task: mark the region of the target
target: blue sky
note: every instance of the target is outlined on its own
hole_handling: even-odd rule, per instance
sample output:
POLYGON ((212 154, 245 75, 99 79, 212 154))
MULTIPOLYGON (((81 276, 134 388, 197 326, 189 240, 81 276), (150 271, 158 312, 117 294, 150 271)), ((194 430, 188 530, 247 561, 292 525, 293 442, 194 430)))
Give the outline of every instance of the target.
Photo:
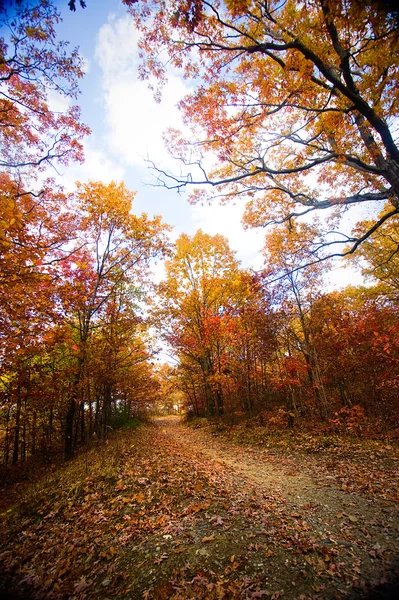
MULTIPOLYGON (((82 92, 78 99, 82 112, 82 120, 91 127, 92 134, 85 142, 85 165, 74 165, 63 172, 64 185, 71 188, 76 180, 123 180, 129 189, 137 191, 135 210, 153 215, 158 214, 173 227, 172 240, 183 232, 193 235, 198 228, 210 234, 220 233, 228 238, 230 245, 245 267, 260 268, 263 261, 260 251, 263 245, 265 230, 244 230, 240 223, 244 205, 240 201, 235 205, 190 206, 185 196, 150 184, 155 180, 146 163, 146 157, 178 174, 180 165, 171 161, 164 148, 162 134, 169 126, 178 128, 182 126, 176 104, 189 90, 188 84, 175 72, 171 73, 160 104, 155 103, 147 82, 139 81, 137 75, 138 64, 137 37, 132 21, 120 0, 87 0, 87 7, 84 11, 78 4, 76 13, 69 12, 66 0, 58 0, 57 5, 64 21, 59 25, 58 38, 69 41, 72 47, 79 46, 81 54, 87 62, 87 72, 80 86, 82 92)), ((342 262, 330 277, 331 285, 340 287, 360 282, 360 278, 342 262)), ((162 268, 158 269, 158 278, 162 273, 162 268)))
POLYGON ((137 37, 132 20, 119 0, 98 1, 88 0, 85 11, 78 6, 74 14, 67 9, 67 1, 57 2, 63 18, 58 30, 60 39, 68 40, 72 47, 79 46, 81 54, 87 62, 87 73, 80 86, 82 92, 77 101, 82 110, 82 121, 90 126, 92 134, 85 144, 86 163, 82 166, 73 166, 64 171, 64 181, 70 188, 75 180, 84 181, 88 179, 117 180, 123 179, 130 189, 137 190, 136 211, 162 215, 163 220, 174 227, 173 239, 183 232, 193 235, 199 227, 211 234, 220 233, 228 238, 231 246, 238 254, 244 265, 259 268, 262 263, 260 252, 263 243, 264 231, 244 231, 240 223, 243 205, 231 206, 190 206, 184 195, 148 184, 155 179, 145 163, 147 157, 178 172, 180 165, 172 163, 163 146, 162 133, 168 126, 177 127, 181 125, 176 103, 189 91, 187 84, 176 73, 172 73, 160 104, 155 103, 147 82, 140 82, 137 77, 138 58, 137 53, 137 37))

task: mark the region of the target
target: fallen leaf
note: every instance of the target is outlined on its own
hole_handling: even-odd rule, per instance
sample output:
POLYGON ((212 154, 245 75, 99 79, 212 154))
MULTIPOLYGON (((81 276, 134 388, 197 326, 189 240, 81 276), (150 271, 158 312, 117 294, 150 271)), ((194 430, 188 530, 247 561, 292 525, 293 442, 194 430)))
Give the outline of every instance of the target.
POLYGON ((166 582, 154 589, 153 595, 155 600, 167 600, 168 597, 169 599, 174 592, 174 589, 171 583, 172 582, 166 582))

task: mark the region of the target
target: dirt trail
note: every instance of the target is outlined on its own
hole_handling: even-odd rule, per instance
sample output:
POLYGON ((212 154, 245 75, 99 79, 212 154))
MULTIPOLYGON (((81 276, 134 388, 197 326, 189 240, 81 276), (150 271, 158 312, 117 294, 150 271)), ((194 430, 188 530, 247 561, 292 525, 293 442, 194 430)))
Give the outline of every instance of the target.
POLYGON ((398 572, 399 540, 399 506, 391 500, 395 491, 395 465, 352 456, 306 455, 276 448, 243 447, 203 430, 194 430, 175 418, 166 418, 116 435, 109 445, 101 446, 54 473, 43 486, 37 485, 26 491, 23 501, 3 514, 3 523, 0 533, 0 591, 15 588, 21 598, 87 600, 111 599, 126 600, 230 600, 262 598, 292 600, 386 599, 399 597, 399 589, 394 587, 398 572), (370 486, 364 475, 370 467, 370 486), (1 571, 5 573, 2 588, 1 571))
POLYGON ((182 425, 179 417, 160 421, 167 429, 169 434, 182 444, 188 446, 192 452, 199 454, 218 464, 226 466, 234 470, 237 476, 245 476, 276 495, 293 502, 298 501, 304 502, 312 500, 317 492, 317 486, 313 479, 299 469, 292 459, 279 457, 275 453, 257 449, 239 446, 216 439, 203 431, 191 429, 182 425))
MULTIPOLYGON (((396 503, 364 493, 346 492, 334 485, 333 476, 314 471, 318 458, 288 455, 274 449, 270 450, 240 446, 211 435, 207 432, 186 427, 177 416, 157 421, 164 433, 180 445, 183 451, 195 456, 200 460, 209 462, 208 468, 222 468, 236 490, 255 489, 262 497, 275 499, 280 504, 280 513, 285 519, 298 522, 298 529, 301 530, 303 518, 309 534, 317 543, 329 547, 333 545, 341 550, 346 549, 358 557, 355 569, 367 580, 377 576, 379 570, 378 558, 395 569, 399 555, 399 508, 396 503)), ((375 593, 375 597, 385 597, 381 590, 375 593)), ((386 577, 380 577, 383 583, 386 577)), ((390 598, 390 592, 385 596, 390 598)))
MULTIPOLYGON (((205 458, 216 464, 227 468, 237 481, 237 486, 244 485, 246 481, 257 484, 264 493, 279 499, 293 508, 306 507, 317 505, 318 509, 312 520, 320 526, 328 534, 333 530, 338 533, 342 528, 336 515, 340 515, 346 510, 353 517, 350 522, 355 523, 355 515, 359 515, 359 519, 364 518, 372 519, 383 513, 385 521, 399 525, 399 507, 394 503, 370 497, 365 494, 347 493, 333 484, 329 475, 325 475, 328 487, 322 485, 309 475, 309 463, 307 472, 296 456, 285 456, 280 452, 250 448, 231 444, 200 430, 194 430, 183 425, 179 416, 158 421, 164 431, 184 447, 185 446, 195 455, 205 458), (326 518, 332 519, 327 523, 326 518)), ((392 535, 387 532, 385 536, 389 544, 392 535)))

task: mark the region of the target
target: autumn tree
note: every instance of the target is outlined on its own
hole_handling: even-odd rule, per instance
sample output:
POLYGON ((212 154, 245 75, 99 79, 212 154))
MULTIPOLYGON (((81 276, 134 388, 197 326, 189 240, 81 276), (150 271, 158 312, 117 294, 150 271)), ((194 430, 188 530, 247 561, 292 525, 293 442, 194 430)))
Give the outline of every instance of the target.
POLYGON ((162 81, 166 77, 168 64, 183 70, 185 76, 193 79, 196 87, 180 104, 184 117, 193 130, 192 141, 185 140, 177 131, 167 135, 170 151, 187 166, 187 176, 177 177, 158 169, 160 179, 167 187, 208 184, 209 194, 203 187, 193 194, 194 201, 216 196, 227 201, 241 196, 248 199, 246 221, 249 226, 264 226, 270 223, 291 222, 299 217, 320 211, 341 216, 350 208, 369 201, 377 209, 387 201, 388 210, 353 234, 337 233, 334 226, 321 244, 330 246, 330 254, 352 252, 383 223, 399 212, 399 152, 396 141, 395 120, 398 115, 397 93, 399 36, 395 15, 373 0, 307 0, 303 2, 270 0, 189 0, 155 1, 134 3, 129 9, 142 35, 140 45, 145 57, 142 76, 154 75, 162 81))
POLYGON ((13 172, 28 169, 32 174, 32 167, 43 168, 48 165, 65 164, 70 160, 83 160, 81 139, 89 130, 80 123, 80 109, 76 106, 68 106, 70 98, 75 99, 78 93, 77 82, 83 75, 83 62, 76 49, 69 51, 68 43, 57 40, 56 27, 61 15, 49 0, 37 0, 32 3, 26 1, 2 4, 0 12, 0 29, 4 34, 0 39, 0 145, 1 153, 0 168, 13 172), (66 99, 67 107, 64 112, 54 109, 54 101, 57 95, 66 99))
POLYGON ((267 372, 267 364, 275 352, 276 337, 273 327, 273 317, 267 294, 251 274, 241 268, 229 247, 226 239, 219 235, 211 236, 199 230, 192 238, 184 234, 177 240, 175 253, 166 266, 166 278, 159 286, 159 301, 154 311, 161 334, 172 348, 178 362, 173 372, 173 384, 186 396, 186 405, 193 414, 210 416, 226 413, 232 415, 237 411, 252 413, 270 400, 270 382, 267 372))
POLYGON ((94 392, 89 400, 90 436, 93 432, 101 439, 106 439, 113 421, 128 423, 131 418, 147 411, 152 403, 152 396, 156 387, 156 378, 153 372, 151 360, 155 354, 149 331, 149 322, 144 318, 139 307, 140 295, 143 299, 143 291, 123 282, 107 301, 105 308, 97 318, 90 344, 88 361, 89 377, 94 392), (95 403, 94 412, 91 406, 93 398, 95 403), (92 411, 96 422, 93 423, 92 411))
MULTIPOLYGON (((33 312, 35 304, 34 300, 39 290, 50 284, 55 275, 58 253, 74 238, 72 217, 67 211, 67 200, 65 194, 52 182, 47 182, 38 195, 24 189, 7 174, 0 174, 0 216, 1 220, 0 243, 0 318, 4 332, 8 327, 5 323, 17 319, 23 320, 24 309, 31 308, 31 324, 34 328, 33 312)), ((48 298, 41 301, 41 309, 47 304, 49 316, 51 303, 49 299, 51 295, 51 289, 47 290, 48 298)), ((64 251, 63 256, 67 256, 69 251, 64 251)))
POLYGON ((136 394, 142 398, 151 390, 150 348, 145 326, 138 313, 144 287, 148 285, 150 262, 164 252, 166 245, 166 228, 158 217, 137 216, 132 211, 133 194, 121 184, 88 183, 69 196, 52 180, 45 178, 48 167, 83 159, 81 139, 89 130, 79 122, 79 108, 68 105, 78 92, 77 83, 83 72, 83 63, 76 50, 69 51, 68 43, 57 40, 56 27, 61 17, 50 0, 22 1, 0 6, 0 22, 4 35, 0 41, 0 144, 2 159, 0 163, 0 327, 0 418, 5 462, 17 462, 35 452, 39 444, 44 445, 64 436, 66 457, 70 457, 77 443, 85 439, 87 420, 90 434, 106 437, 113 408, 125 405, 129 413, 136 394), (61 101, 66 107, 64 112, 54 109, 61 101))
MULTIPOLYGON (((43 353, 37 349, 48 330, 60 321, 60 312, 57 303, 55 282, 59 274, 57 256, 63 247, 65 257, 69 254, 66 248, 72 237, 72 220, 66 209, 66 196, 53 184, 52 190, 46 184, 39 195, 26 191, 8 175, 2 174, 0 178, 1 194, 0 210, 2 227, 0 234, 0 376, 6 384, 3 393, 3 402, 6 433, 13 422, 13 462, 17 462, 20 450, 25 453, 25 443, 19 444, 21 426, 26 434, 26 424, 22 418, 22 407, 32 404, 27 400, 34 395, 32 382, 40 369, 43 353)), ((42 395, 45 404, 46 392, 42 395)))
POLYGON ((238 264, 225 238, 220 235, 212 236, 199 231, 191 238, 184 233, 178 238, 174 255, 166 265, 166 280, 159 285, 160 302, 157 310, 159 323, 167 340, 175 350, 178 356, 184 356, 197 365, 206 399, 206 409, 209 414, 220 414, 223 410, 223 393, 217 378, 221 371, 220 356, 221 351, 219 329, 220 321, 229 308, 234 288, 239 280, 238 264))
MULTIPOLYGON (((294 378, 287 376, 294 366, 297 373, 295 378, 299 384, 299 373, 303 370, 300 364, 295 365, 295 354, 298 350, 305 361, 306 369, 320 415, 324 418, 327 416, 328 407, 312 333, 312 325, 310 316, 312 306, 321 293, 327 262, 312 264, 312 253, 311 248, 313 241, 319 234, 317 226, 298 223, 290 226, 283 224, 277 227, 267 235, 264 250, 266 267, 262 277, 274 287, 274 301, 280 312, 281 327, 280 332, 281 341, 280 350, 282 354, 281 367, 289 382, 294 378), (308 265, 299 269, 300 264, 308 265)), ((301 403, 296 397, 296 386, 289 383, 288 411, 296 416, 301 403)))
MULTIPOLYGON (((151 260, 161 256, 167 247, 166 232, 168 228, 162 223, 160 217, 149 218, 144 214, 138 216, 131 212, 134 195, 124 185, 113 182, 107 185, 99 182, 78 185, 75 201, 77 208, 76 215, 80 237, 77 242, 80 247, 69 263, 63 262, 63 284, 60 291, 60 300, 64 305, 65 313, 71 315, 70 323, 75 330, 78 349, 76 370, 66 417, 65 453, 68 458, 73 454, 73 427, 77 409, 83 410, 81 391, 81 386, 87 366, 88 343, 99 318, 104 318, 110 304, 117 301, 117 291, 130 284, 140 289, 148 279, 149 267, 151 260)), ((107 406, 111 399, 111 381, 105 382, 107 393, 107 406)), ((111 319, 115 317, 111 311, 109 315, 111 319)))
POLYGON ((123 411, 127 419, 139 405, 146 406, 156 385, 150 364, 152 349, 140 306, 149 283, 151 262, 167 250, 167 229, 158 217, 150 218, 132 213, 133 194, 123 184, 90 182, 79 186, 70 197, 49 194, 36 201, 31 193, 24 195, 20 206, 15 209, 15 222, 11 223, 0 240, 6 275, 4 290, 0 295, 0 321, 3 328, 0 342, 0 417, 5 433, 3 452, 6 462, 22 460, 39 446, 39 431, 43 448, 64 437, 65 455, 69 459, 77 445, 94 434, 100 439, 107 438, 113 414, 123 411), (13 241, 21 253, 15 256, 8 251, 13 241))
MULTIPOLYGON (((352 260, 360 267, 362 274, 369 282, 378 284, 378 293, 384 294, 388 297, 394 300, 398 298, 399 286, 399 216, 395 216, 372 234, 362 245, 358 252, 352 260)), ((358 224, 357 228, 362 229, 370 226, 370 221, 366 221, 358 224)), ((381 213, 380 218, 384 218, 385 210, 381 213)))
POLYGON ((163 363, 158 366, 155 372, 158 383, 158 392, 156 396, 155 410, 160 414, 175 414, 176 412, 180 413, 186 399, 186 392, 180 376, 183 375, 183 371, 179 370, 179 365, 172 366, 166 363, 163 363))
POLYGON ((324 385, 328 391, 329 406, 337 416, 363 412, 370 420, 370 426, 380 420, 394 427, 397 422, 396 400, 399 380, 397 331, 399 326, 397 306, 395 302, 388 302, 384 294, 377 294, 374 288, 356 288, 350 287, 338 292, 331 292, 318 298, 312 307, 310 316, 312 324, 313 343, 317 349, 317 356, 323 373, 324 385))
POLYGON ((53 180, 44 178, 43 171, 50 166, 65 165, 72 160, 83 161, 82 139, 89 129, 79 122, 80 112, 77 106, 69 106, 70 100, 76 98, 78 90, 77 83, 83 72, 83 63, 76 50, 68 50, 68 43, 57 40, 56 29, 60 16, 54 5, 47 0, 31 2, 2 3, 0 10, 1 37, 0 42, 0 224, 0 322, 2 333, 0 342, 1 376, 6 383, 3 397, 7 424, 15 417, 13 461, 18 461, 19 449, 24 453, 27 422, 21 420, 21 406, 29 406, 29 399, 32 395, 34 374, 41 362, 37 349, 47 329, 56 323, 59 317, 59 308, 56 304, 54 283, 57 276, 57 253, 64 247, 63 257, 68 256, 67 244, 73 237, 70 216, 67 211, 66 196, 53 180), (61 98, 66 107, 64 111, 55 110, 55 103, 61 98), (24 434, 20 445, 20 425, 24 434))
POLYGON ((40 286, 45 278, 50 279, 51 262, 55 257, 54 253, 71 235, 68 219, 65 196, 52 179, 43 179, 35 183, 38 173, 50 165, 66 164, 69 160, 83 160, 81 139, 89 130, 79 122, 79 109, 75 106, 60 112, 52 108, 52 99, 57 95, 64 97, 67 103, 76 96, 78 79, 83 75, 82 61, 76 50, 69 52, 67 43, 56 40, 56 26, 60 19, 57 9, 47 0, 32 2, 3 3, 0 12, 1 35, 0 42, 0 198, 0 219, 1 223, 0 244, 1 279, 0 305, 1 319, 11 320, 16 312, 22 317, 24 309, 18 310, 18 303, 35 295, 34 285, 40 286))

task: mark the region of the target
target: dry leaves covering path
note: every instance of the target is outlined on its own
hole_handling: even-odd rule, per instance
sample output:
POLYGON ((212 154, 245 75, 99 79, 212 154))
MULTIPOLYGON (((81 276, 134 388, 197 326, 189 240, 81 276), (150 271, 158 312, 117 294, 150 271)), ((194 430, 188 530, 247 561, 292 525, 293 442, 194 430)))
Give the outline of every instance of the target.
POLYGON ((24 500, 4 512, 0 544, 0 568, 3 573, 3 590, 12 590, 22 598, 69 598, 80 600, 116 598, 187 599, 281 598, 286 599, 395 598, 399 552, 399 510, 395 499, 397 492, 397 463, 394 458, 360 457, 289 454, 281 449, 244 447, 184 425, 176 418, 167 418, 117 436, 109 445, 79 458, 43 483, 25 491, 24 500))

